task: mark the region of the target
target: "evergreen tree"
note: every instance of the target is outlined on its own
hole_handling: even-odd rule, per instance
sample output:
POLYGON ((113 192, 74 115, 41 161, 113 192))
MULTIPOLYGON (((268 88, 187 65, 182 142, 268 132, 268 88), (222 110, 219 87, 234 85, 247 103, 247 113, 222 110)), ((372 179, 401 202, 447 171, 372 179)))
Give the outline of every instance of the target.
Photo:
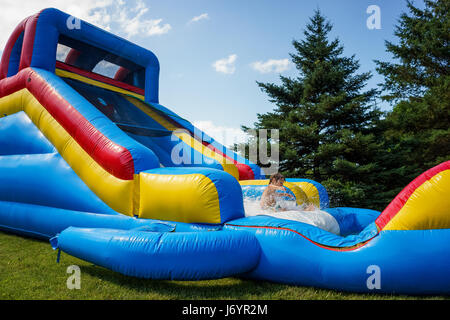
POLYGON ((410 13, 402 14, 394 33, 398 40, 397 43, 386 41, 386 48, 393 56, 395 62, 386 62, 376 61, 378 66, 377 71, 386 77, 382 87, 386 93, 382 98, 395 104, 392 111, 387 116, 384 125, 387 129, 385 135, 385 147, 389 154, 383 155, 385 159, 384 184, 391 187, 392 191, 397 192, 418 175, 424 171, 442 162, 450 159, 450 86, 449 67, 450 51, 449 47, 450 33, 450 0, 435 1, 425 0, 425 9, 416 8, 410 1, 406 2, 410 13))
MULTIPOLYGON (((374 207, 370 200, 370 196, 377 188, 375 176, 378 168, 373 159, 380 148, 377 127, 381 112, 371 105, 377 90, 363 90, 372 73, 357 73, 360 66, 354 55, 350 57, 343 56, 343 47, 338 39, 331 40, 327 37, 333 26, 317 10, 306 27, 303 40, 292 42, 296 53, 289 54, 299 73, 297 78, 280 76, 281 85, 256 82, 262 90, 277 107, 271 112, 257 115, 258 119, 253 129, 279 129, 280 171, 290 177, 310 178, 322 183, 328 188, 334 205, 346 205, 374 207)), ((251 128, 242 126, 245 132, 251 128)))

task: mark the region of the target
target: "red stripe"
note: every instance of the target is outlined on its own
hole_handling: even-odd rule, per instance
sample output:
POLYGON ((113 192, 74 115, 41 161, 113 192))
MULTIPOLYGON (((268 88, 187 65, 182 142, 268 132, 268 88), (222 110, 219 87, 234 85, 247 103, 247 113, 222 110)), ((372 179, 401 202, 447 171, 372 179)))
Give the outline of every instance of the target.
POLYGON ((280 230, 293 232, 301 236, 313 244, 320 247, 324 249, 335 251, 352 251, 360 248, 367 244, 370 241, 377 236, 377 235, 365 241, 349 247, 335 247, 323 245, 316 242, 310 239, 304 235, 294 230, 287 228, 280 227, 260 226, 249 226, 230 224, 226 223, 225 225, 238 227, 247 228, 260 228, 265 229, 280 230))
POLYGON ((241 163, 237 163, 236 165, 238 169, 239 173, 239 180, 254 180, 254 173, 250 166, 241 163))
POLYGON ((3 97, 9 95, 26 87, 26 82, 28 74, 26 71, 23 71, 19 72, 15 75, 4 79, 0 81, 0 97, 3 97))
POLYGON ((384 228, 390 220, 394 218, 397 213, 398 213, 418 187, 419 187, 424 183, 432 178, 437 174, 445 170, 450 169, 450 161, 446 161, 428 170, 420 175, 405 187, 394 199, 386 208, 380 215, 375 222, 380 230, 384 228))
POLYGON ((67 71, 72 72, 85 77, 114 86, 120 88, 142 95, 145 95, 145 91, 143 89, 121 82, 101 75, 96 73, 91 72, 72 66, 71 66, 59 61, 56 61, 56 67, 67 71))
POLYGON ((232 161, 235 166, 237 167, 239 174, 239 180, 253 180, 254 178, 254 174, 252 169, 248 165, 241 163, 234 159, 233 159, 219 150, 217 149, 209 143, 205 141, 202 141, 203 144, 213 151, 224 157, 228 160, 232 161))
POLYGON ((114 77, 114 80, 123 81, 124 78, 129 75, 130 72, 131 71, 123 67, 120 67, 117 71, 114 77))
POLYGON ((8 73, 9 64, 11 56, 12 50, 19 37, 25 29, 25 26, 27 21, 29 17, 19 23, 9 38, 5 46, 5 48, 2 55, 0 66, 0 79, 6 78, 8 73))
POLYGON ((76 50, 72 48, 67 55, 64 62, 65 62, 66 64, 75 65, 77 60, 81 53, 81 52, 76 50))
POLYGON ((128 149, 114 143, 100 132, 51 86, 35 72, 31 69, 27 67, 14 76, 0 81, 0 90, 1 96, 5 96, 23 88, 27 88, 53 117, 77 142, 98 164, 108 172, 118 178, 128 180, 132 180, 134 175, 134 164, 132 156, 128 149))

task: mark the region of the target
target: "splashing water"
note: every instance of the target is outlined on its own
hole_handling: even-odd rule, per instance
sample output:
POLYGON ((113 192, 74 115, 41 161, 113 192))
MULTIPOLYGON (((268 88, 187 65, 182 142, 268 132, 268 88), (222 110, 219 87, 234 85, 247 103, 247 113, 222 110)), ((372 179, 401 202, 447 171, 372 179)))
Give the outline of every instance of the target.
POLYGON ((304 206, 297 205, 295 201, 289 200, 283 200, 281 199, 277 200, 277 205, 285 211, 276 211, 273 209, 262 209, 259 199, 244 198, 244 203, 245 215, 246 217, 250 216, 265 215, 277 218, 296 221, 312 225, 334 234, 339 235, 340 231, 339 225, 334 217, 328 213, 317 208, 312 211, 306 211, 304 206))

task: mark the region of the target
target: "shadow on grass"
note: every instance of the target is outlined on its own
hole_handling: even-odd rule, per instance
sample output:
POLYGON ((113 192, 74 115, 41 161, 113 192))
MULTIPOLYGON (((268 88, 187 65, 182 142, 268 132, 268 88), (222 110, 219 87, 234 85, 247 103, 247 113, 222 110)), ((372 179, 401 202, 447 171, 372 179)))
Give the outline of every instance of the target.
POLYGON ((210 299, 217 300, 226 299, 249 300, 255 299, 264 300, 286 300, 317 299, 321 300, 326 299, 342 300, 363 299, 377 300, 418 299, 432 299, 437 297, 404 296, 391 294, 364 294, 323 289, 311 287, 303 287, 291 285, 275 283, 266 281, 232 277, 213 280, 187 281, 159 280, 143 279, 126 276, 112 271, 96 265, 83 266, 82 270, 91 276, 114 284, 122 288, 126 288, 133 291, 139 296, 145 298, 152 295, 161 297, 161 299, 184 299, 189 300, 210 299))
POLYGON ((141 295, 149 295, 153 294, 163 296, 169 299, 252 299, 252 297, 271 296, 275 296, 281 291, 286 289, 287 285, 276 284, 267 282, 248 280, 236 278, 228 278, 212 280, 188 281, 161 280, 143 279, 123 275, 95 265, 82 266, 82 272, 88 274, 93 277, 112 283, 121 287, 125 287, 141 295))
MULTIPOLYGON (((65 254, 58 268, 55 262, 57 253, 49 248, 48 242, 39 240, 16 236, 0 232, 0 242, 2 249, 0 253, 0 269, 15 271, 19 269, 28 274, 32 274, 29 279, 33 285, 49 284, 56 286, 56 297, 91 299, 155 299, 202 300, 208 299, 219 300, 237 299, 244 300, 331 300, 387 300, 420 299, 449 299, 449 296, 411 296, 388 294, 361 293, 344 292, 332 290, 275 283, 261 280, 255 280, 233 277, 214 280, 188 281, 154 280, 129 277, 65 254), (91 290, 92 295, 84 295, 85 291, 67 293, 65 286, 67 274, 64 267, 73 264, 80 265, 83 274, 87 275, 90 280, 83 278, 83 287, 91 290), (63 290, 59 287, 59 282, 64 283, 63 290), (54 278, 58 277, 57 283, 54 278)), ((47 292, 40 288, 37 292, 30 292, 26 297, 55 298, 55 292, 51 290, 47 292)), ((3 290, 4 295, 13 297, 19 295, 12 286, 7 291, 3 290)), ((29 288, 30 284, 18 277, 18 287, 29 288)))

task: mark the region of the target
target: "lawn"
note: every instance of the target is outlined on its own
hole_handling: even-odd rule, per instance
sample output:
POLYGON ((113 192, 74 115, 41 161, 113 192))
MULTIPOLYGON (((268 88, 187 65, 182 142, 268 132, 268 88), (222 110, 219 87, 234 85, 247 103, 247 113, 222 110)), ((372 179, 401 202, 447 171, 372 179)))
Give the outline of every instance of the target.
POLYGON ((56 262, 57 254, 46 241, 37 240, 0 232, 0 299, 18 300, 27 299, 98 299, 102 300, 115 299, 152 299, 163 300, 170 299, 195 300, 212 299, 216 300, 237 299, 247 300, 298 299, 390 299, 446 299, 446 297, 417 297, 373 294, 360 294, 346 293, 328 290, 279 284, 262 281, 254 281, 236 278, 226 278, 217 280, 199 281, 167 281, 139 279, 125 276, 65 254, 61 253, 60 263, 56 262), (67 289, 67 279, 71 274, 65 273, 69 265, 78 265, 81 270, 81 289, 67 289))

